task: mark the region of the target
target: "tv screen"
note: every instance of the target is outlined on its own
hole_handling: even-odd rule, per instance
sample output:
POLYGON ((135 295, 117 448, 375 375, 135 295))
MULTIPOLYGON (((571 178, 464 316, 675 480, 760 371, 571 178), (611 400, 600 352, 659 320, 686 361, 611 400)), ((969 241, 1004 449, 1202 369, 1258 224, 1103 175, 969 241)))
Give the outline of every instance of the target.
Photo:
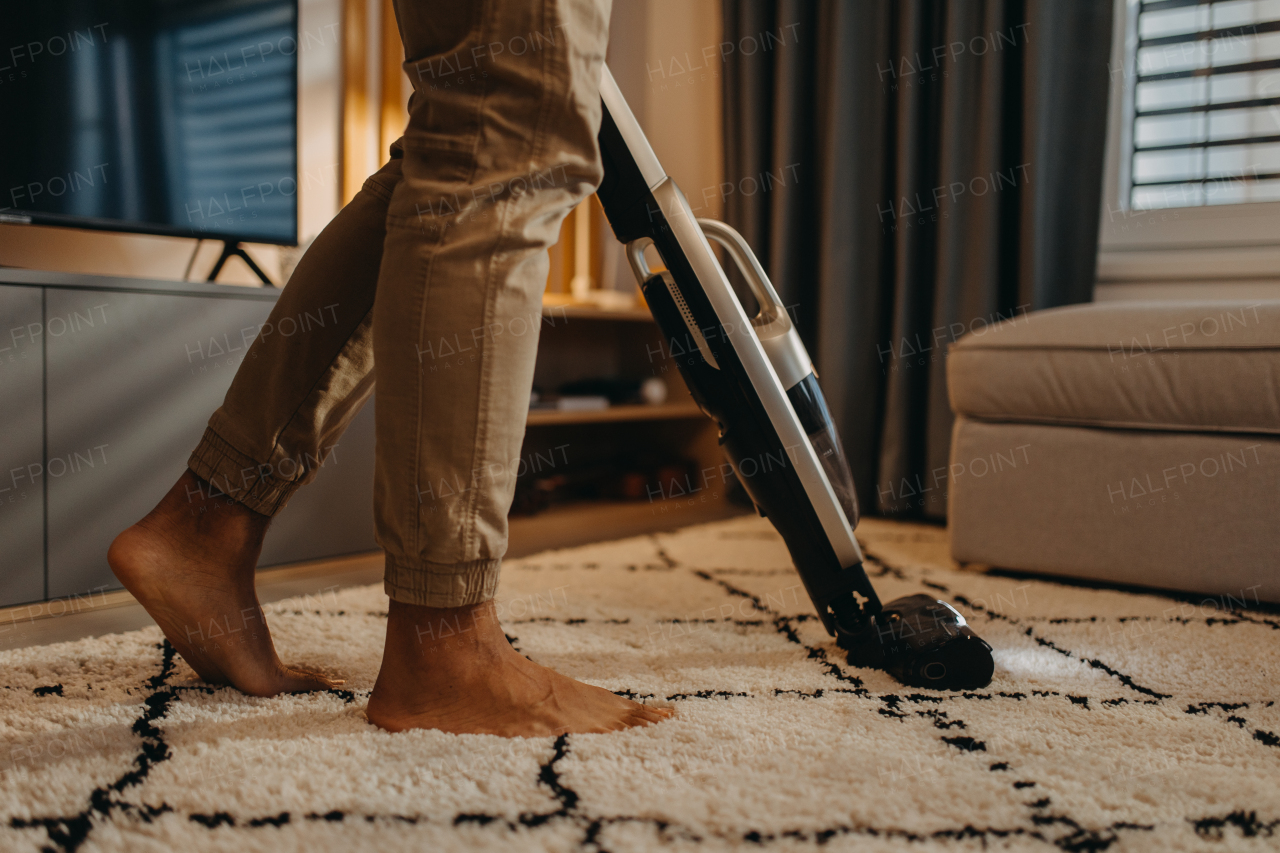
POLYGON ((297 0, 34 0, 4 5, 0 67, 0 220, 286 244, 297 242, 296 78, 297 56, 297 0))

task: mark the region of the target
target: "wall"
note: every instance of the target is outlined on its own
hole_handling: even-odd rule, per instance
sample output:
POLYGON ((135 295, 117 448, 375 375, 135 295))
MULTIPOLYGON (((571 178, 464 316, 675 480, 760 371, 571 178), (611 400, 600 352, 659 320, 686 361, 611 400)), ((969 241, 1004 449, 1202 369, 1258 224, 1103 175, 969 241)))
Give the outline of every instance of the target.
MULTIPOLYGON (((338 210, 341 49, 338 25, 341 19, 341 0, 300 0, 299 101, 299 234, 303 242, 318 233, 338 210)), ((104 232, 36 226, 0 225, 0 266, 176 280, 181 279, 197 243, 194 239, 104 232)), ((250 244, 247 250, 271 277, 279 279, 281 261, 289 262, 278 247, 250 244)), ((221 242, 205 240, 193 265, 191 279, 203 280, 221 252, 221 242)), ((223 283, 258 284, 258 280, 238 258, 230 260, 219 279, 223 283)))
POLYGON ((721 100, 722 68, 717 50, 722 32, 719 3, 714 0, 622 0, 614 4, 608 62, 623 93, 643 127, 662 165, 681 187, 697 215, 718 218, 723 207, 717 190, 723 175, 722 113, 721 100), (712 61, 705 60, 704 49, 713 54, 712 61))
MULTIPOLYGON (((719 0, 614 0, 607 61, 619 87, 646 134, 665 171, 680 185, 696 215, 720 219, 723 206, 718 188, 723 179, 722 65, 716 50, 722 39, 722 24, 719 0), (714 61, 704 60, 704 52, 714 54, 714 61)), ((605 288, 632 289, 634 278, 622 252, 601 216, 603 243, 601 282, 605 288)))

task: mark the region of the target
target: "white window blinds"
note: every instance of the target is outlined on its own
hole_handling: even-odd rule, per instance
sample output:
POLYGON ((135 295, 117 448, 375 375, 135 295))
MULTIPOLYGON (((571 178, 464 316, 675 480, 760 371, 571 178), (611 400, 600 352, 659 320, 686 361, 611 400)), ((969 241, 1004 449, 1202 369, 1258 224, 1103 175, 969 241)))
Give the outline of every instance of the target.
POLYGON ((1130 82, 1131 128, 1126 182, 1130 205, 1134 210, 1280 200, 1280 0, 1131 0, 1127 78, 1130 82))

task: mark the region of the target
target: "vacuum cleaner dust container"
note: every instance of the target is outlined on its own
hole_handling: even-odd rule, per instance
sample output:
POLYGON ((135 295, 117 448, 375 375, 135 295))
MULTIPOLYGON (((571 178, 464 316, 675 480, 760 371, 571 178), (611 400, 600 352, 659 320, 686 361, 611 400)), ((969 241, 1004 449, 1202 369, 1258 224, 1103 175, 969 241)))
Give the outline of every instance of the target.
POLYGON ((787 391, 787 396, 820 462, 838 501, 851 527, 858 524, 858 509, 852 475, 828 408, 818 385, 816 374, 810 373, 805 379, 787 391))

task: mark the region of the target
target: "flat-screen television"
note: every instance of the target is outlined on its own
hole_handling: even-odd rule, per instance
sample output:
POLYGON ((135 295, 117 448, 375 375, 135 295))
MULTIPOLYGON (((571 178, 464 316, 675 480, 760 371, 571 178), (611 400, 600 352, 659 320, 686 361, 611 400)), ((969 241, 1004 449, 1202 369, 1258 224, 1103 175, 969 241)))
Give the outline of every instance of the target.
POLYGON ((57 225, 293 245, 297 241, 297 108, 298 0, 25 0, 5 3, 0 23, 0 221, 57 225))

